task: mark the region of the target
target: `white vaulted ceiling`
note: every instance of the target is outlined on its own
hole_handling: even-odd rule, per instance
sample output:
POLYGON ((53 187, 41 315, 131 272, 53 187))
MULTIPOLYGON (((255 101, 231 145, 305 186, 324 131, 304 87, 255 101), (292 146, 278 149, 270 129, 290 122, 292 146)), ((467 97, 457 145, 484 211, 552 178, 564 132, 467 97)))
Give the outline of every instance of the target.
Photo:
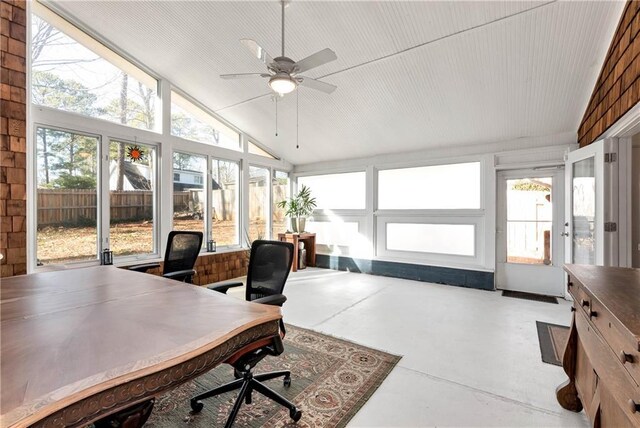
POLYGON ((217 77, 223 73, 263 72, 266 68, 239 43, 239 38, 253 38, 275 57, 280 53, 280 10, 278 1, 245 2, 137 1, 80 1, 54 2, 66 16, 97 34, 221 115, 277 154, 295 164, 378 155, 455 145, 472 145, 576 131, 625 3, 621 2, 507 2, 293 1, 286 10, 286 55, 297 61, 327 46, 336 52, 338 60, 304 74, 339 86, 331 96, 302 87, 299 91, 299 133, 300 149, 296 149, 296 92, 279 101, 279 135, 275 137, 275 110, 265 79, 227 81, 217 77))

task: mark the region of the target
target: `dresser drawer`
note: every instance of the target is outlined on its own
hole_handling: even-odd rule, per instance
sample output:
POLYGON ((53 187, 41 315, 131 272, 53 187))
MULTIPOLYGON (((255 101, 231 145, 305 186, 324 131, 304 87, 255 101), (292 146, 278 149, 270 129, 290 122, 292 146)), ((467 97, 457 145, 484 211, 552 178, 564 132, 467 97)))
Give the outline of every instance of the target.
POLYGON ((583 313, 588 316, 589 316, 591 308, 592 300, 591 296, 587 293, 584 287, 578 282, 574 280, 572 288, 572 296, 574 299, 574 306, 578 311, 583 313))
MULTIPOLYGON (((612 402, 601 410, 608 411, 609 421, 628 420, 631 426, 640 427, 640 409, 633 412, 631 402, 640 404, 640 388, 629 375, 620 362, 614 355, 610 347, 604 341, 587 317, 578 313, 575 318, 579 341, 578 352, 584 352, 595 373, 595 378, 588 376, 577 371, 576 376, 583 376, 583 379, 577 379, 577 385, 581 386, 582 399, 586 409, 594 412, 593 398, 588 395, 599 396, 601 406, 604 397, 612 402), (595 387, 590 387, 594 379, 596 383, 595 387)), ((619 426, 617 425, 605 425, 601 426, 619 426)))
POLYGON ((606 309, 596 300, 591 300, 589 309, 587 307, 587 314, 593 324, 616 357, 639 386, 640 384, 640 352, 634 347, 634 343, 628 339, 629 335, 624 333, 618 323, 606 309))
POLYGON ((601 385, 599 386, 600 406, 599 414, 600 418, 600 426, 604 427, 629 428, 640 426, 640 412, 632 413, 628 402, 626 403, 619 403, 616 399, 613 393, 610 392, 606 386, 601 385))

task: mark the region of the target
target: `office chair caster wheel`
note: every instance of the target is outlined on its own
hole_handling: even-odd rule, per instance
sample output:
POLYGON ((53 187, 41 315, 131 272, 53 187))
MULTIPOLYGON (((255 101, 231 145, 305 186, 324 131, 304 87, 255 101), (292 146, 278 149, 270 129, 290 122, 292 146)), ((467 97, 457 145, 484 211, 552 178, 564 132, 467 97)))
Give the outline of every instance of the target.
POLYGON ((291 384, 291 377, 289 376, 285 376, 283 380, 283 385, 288 388, 291 384))
POLYGON ((294 408, 290 410, 290 415, 291 419, 295 422, 297 422, 301 419, 302 413, 299 409, 298 411, 294 406, 294 408))
POLYGON ((191 405, 192 413, 198 413, 203 409, 204 405, 201 401, 197 401, 191 400, 190 405, 191 405))

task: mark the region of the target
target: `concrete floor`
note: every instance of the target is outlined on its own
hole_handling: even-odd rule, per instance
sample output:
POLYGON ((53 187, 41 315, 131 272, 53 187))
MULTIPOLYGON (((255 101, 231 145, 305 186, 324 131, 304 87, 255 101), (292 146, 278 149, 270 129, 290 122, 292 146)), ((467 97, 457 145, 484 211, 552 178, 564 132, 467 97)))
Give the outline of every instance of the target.
POLYGON ((403 356, 400 362, 371 398, 351 421, 349 427, 514 426, 589 426, 584 412, 577 414, 562 409, 555 400, 555 387, 567 378, 561 367, 541 363, 535 320, 565 325, 570 323, 570 304, 564 300, 557 305, 504 297, 499 293, 391 278, 311 268, 291 274, 285 292, 289 298, 282 311, 286 322, 403 356))

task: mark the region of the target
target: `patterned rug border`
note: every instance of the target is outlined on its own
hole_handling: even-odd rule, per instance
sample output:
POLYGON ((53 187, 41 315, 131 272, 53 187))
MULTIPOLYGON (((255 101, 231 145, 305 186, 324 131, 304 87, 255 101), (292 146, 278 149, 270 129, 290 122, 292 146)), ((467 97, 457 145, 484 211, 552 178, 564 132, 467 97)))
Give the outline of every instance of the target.
MULTIPOLYGON (((249 428, 344 428, 371 398, 402 358, 402 356, 361 344, 349 339, 286 323, 285 354, 278 357, 268 356, 258 367, 257 373, 284 370, 292 370, 292 382, 290 386, 283 385, 281 380, 272 382, 270 387, 289 399, 303 412, 302 418, 297 424, 290 420, 288 411, 262 395, 258 394, 250 406, 243 405, 234 426, 249 428)), ((232 368, 225 363, 208 372, 158 397, 155 408, 146 424, 151 428, 207 428, 224 424, 237 396, 237 391, 210 398, 201 412, 193 413, 188 404, 191 397, 226 383, 233 377, 232 368)))
POLYGON ((353 407, 338 423, 334 428, 344 428, 357 413, 361 409, 387 378, 391 371, 396 367, 398 363, 403 357, 402 355, 398 355, 387 351, 375 348, 344 338, 307 328, 298 326, 293 324, 285 323, 285 327, 292 327, 306 332, 328 337, 336 341, 379 352, 389 356, 391 361, 388 369, 380 373, 375 383, 375 386, 372 388, 357 401, 353 407))

